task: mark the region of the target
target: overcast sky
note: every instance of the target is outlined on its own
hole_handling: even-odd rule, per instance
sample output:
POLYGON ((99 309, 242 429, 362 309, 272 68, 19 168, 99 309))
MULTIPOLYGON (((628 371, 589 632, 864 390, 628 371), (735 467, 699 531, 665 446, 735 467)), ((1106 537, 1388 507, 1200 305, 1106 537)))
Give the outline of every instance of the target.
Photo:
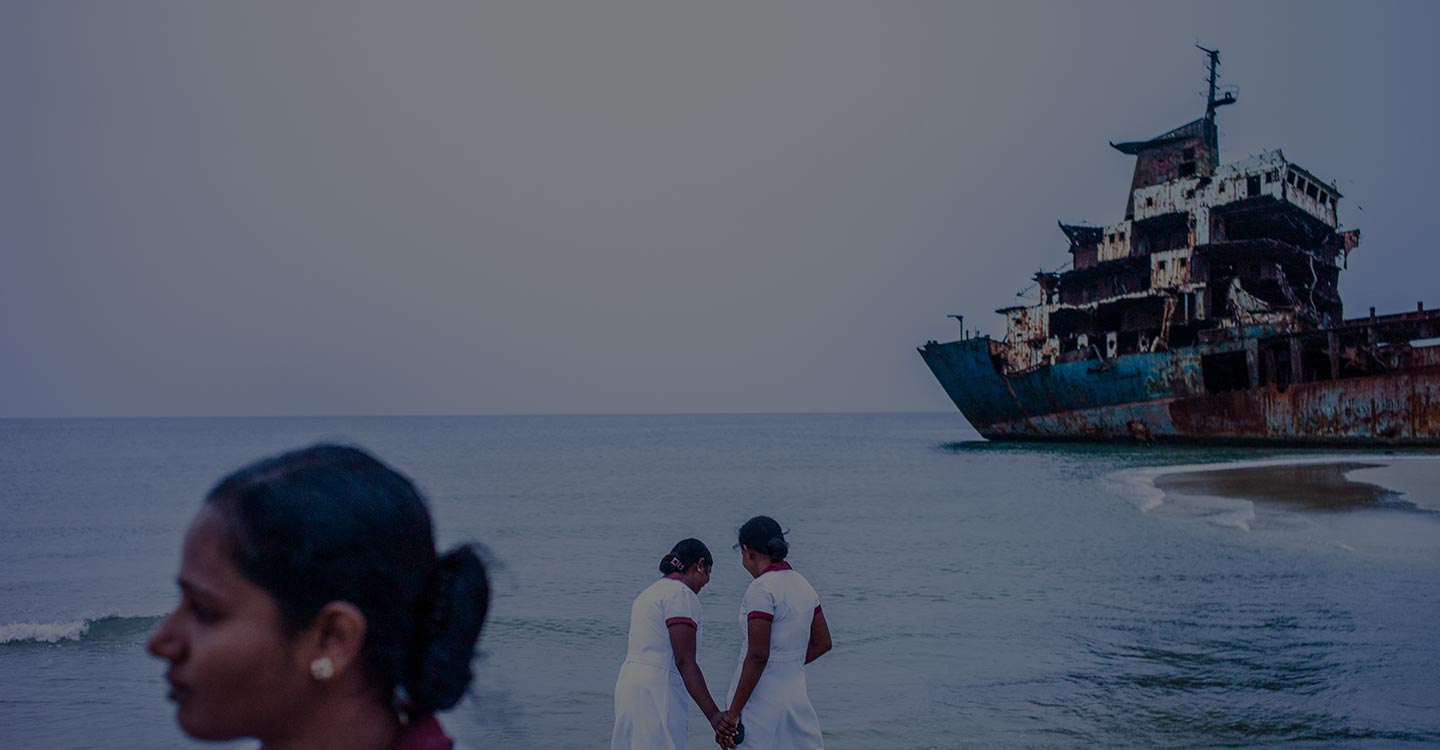
POLYGON ((1350 315, 1440 303, 1435 217, 1440 203, 1438 3, 971 3, 953 2, 295 3, 9 2, 0 6, 0 416, 272 415, 916 410, 953 409, 913 348, 927 340, 959 337, 951 312, 993 332, 1033 271, 1069 260, 1056 221, 1107 223, 1121 219, 1133 161, 1105 143, 1148 138, 1203 114, 1203 58, 1194 43, 1221 48, 1223 81, 1240 86, 1239 104, 1219 110, 1223 161, 1272 147, 1342 190, 1341 221, 1365 234, 1341 283, 1350 315))

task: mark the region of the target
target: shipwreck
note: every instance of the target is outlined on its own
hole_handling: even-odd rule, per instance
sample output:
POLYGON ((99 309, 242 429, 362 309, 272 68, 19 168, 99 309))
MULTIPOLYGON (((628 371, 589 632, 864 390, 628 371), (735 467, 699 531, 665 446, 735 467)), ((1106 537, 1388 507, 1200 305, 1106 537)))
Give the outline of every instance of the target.
POLYGON ((1123 220, 1105 227, 1059 224, 1072 256, 1067 270, 1035 274, 1039 303, 997 310, 1007 319, 1004 339, 968 334, 955 342, 928 342, 918 351, 951 399, 982 436, 1002 440, 1167 441, 1304 445, 1440 445, 1440 311, 1418 309, 1401 313, 1345 318, 1337 281, 1361 239, 1358 230, 1343 230, 1337 218, 1338 189, 1276 151, 1221 165, 1215 111, 1237 100, 1233 93, 1217 92, 1218 51, 1201 48, 1209 57, 1209 92, 1204 116, 1153 138, 1110 145, 1136 160, 1123 220))

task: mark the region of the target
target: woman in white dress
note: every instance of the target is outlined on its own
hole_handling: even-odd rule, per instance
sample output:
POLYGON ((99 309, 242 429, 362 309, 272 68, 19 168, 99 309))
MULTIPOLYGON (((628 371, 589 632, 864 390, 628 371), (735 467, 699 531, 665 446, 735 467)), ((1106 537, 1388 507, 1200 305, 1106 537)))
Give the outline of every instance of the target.
MULTIPOLYGON (((754 579, 743 594, 739 618, 744 640, 728 699, 728 717, 743 725, 744 750, 818 750, 823 747, 820 726, 807 692, 805 665, 831 649, 831 638, 818 596, 805 578, 785 562, 789 547, 779 524, 767 516, 758 516, 747 521, 738 532, 742 564, 754 579)), ((733 746, 718 732, 716 742, 726 747, 733 746)))
POLYGON ((688 737, 688 694, 707 717, 718 737, 731 737, 735 728, 714 703, 696 659, 703 620, 698 593, 709 581, 713 558, 704 544, 693 538, 680 541, 659 563, 664 576, 641 592, 632 605, 627 654, 615 686, 615 723, 612 734, 611 750, 684 750, 688 737))

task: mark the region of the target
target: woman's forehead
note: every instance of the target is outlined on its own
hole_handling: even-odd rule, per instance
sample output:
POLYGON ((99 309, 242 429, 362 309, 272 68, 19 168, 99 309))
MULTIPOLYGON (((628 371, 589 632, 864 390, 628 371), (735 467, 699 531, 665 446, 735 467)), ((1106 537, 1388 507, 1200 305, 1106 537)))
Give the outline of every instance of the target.
POLYGON ((231 558, 231 542, 228 538, 226 520, 220 512, 207 503, 197 515, 187 531, 182 548, 180 579, 195 587, 214 593, 222 593, 245 581, 231 558))

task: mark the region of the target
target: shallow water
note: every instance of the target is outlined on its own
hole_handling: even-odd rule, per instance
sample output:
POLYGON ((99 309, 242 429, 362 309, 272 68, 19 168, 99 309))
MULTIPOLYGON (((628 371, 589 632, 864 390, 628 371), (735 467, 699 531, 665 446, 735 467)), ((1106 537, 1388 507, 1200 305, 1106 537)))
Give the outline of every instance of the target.
MULTIPOLYGON (((713 583, 701 593, 707 617, 701 661, 713 691, 723 694, 740 641, 734 613, 747 578, 729 548, 737 525, 756 513, 771 513, 792 530, 792 560, 821 594, 837 648, 810 668, 811 694, 831 748, 1074 747, 1419 747, 1440 744, 1440 649, 1433 628, 1440 615, 1440 518, 1423 475, 1433 458, 1414 459, 1400 500, 1337 510, 1202 494, 1162 497, 1153 487, 1155 468, 1313 455, 1256 451, 1079 446, 1007 446, 979 442, 957 414, 0 421, 0 693, 0 747, 107 748, 196 747, 173 728, 159 664, 143 655, 144 633, 175 601, 172 583, 183 529, 211 481, 252 458, 324 438, 360 443, 410 473, 430 494, 442 540, 480 539, 496 567, 497 602, 484 636, 474 695, 444 719, 456 735, 479 747, 606 747, 612 718, 611 689, 624 651, 629 602, 651 579, 658 556, 682 536, 702 537, 719 557, 713 583)), ((1383 469, 1359 469, 1349 479, 1385 485, 1383 469)), ((693 715, 693 747, 703 747, 702 720, 693 715)), ((1375 464, 1375 456, 1356 454, 1343 460, 1375 464)))

